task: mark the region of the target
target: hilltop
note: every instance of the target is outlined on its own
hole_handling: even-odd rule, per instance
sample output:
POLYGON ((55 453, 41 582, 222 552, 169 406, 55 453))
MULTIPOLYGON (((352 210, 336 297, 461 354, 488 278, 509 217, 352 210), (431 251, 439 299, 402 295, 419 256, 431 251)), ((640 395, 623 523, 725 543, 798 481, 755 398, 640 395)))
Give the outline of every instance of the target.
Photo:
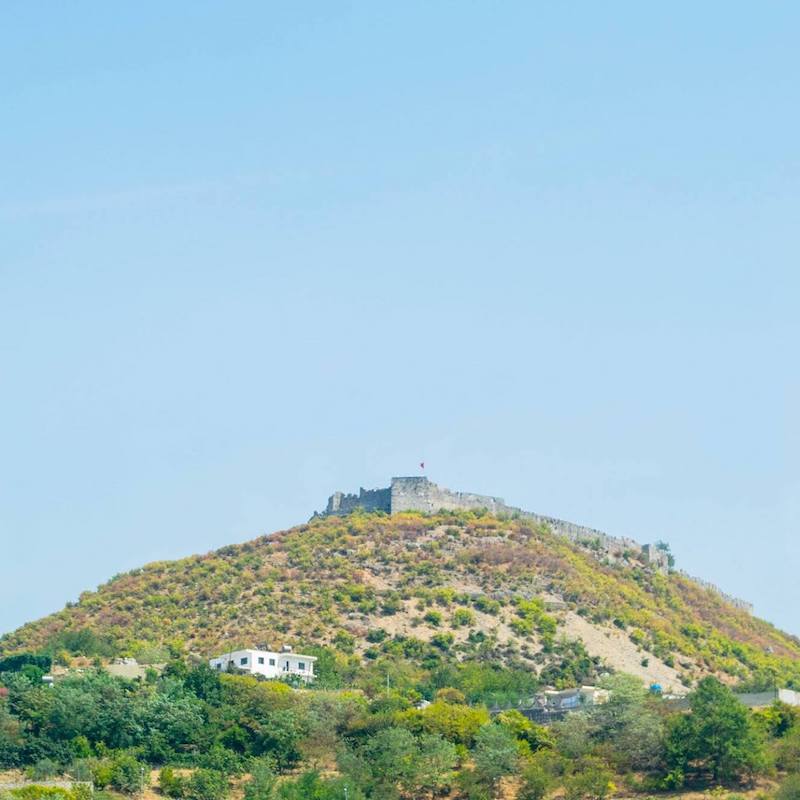
POLYGON ((298 648, 326 647, 349 664, 366 663, 391 655, 428 669, 433 662, 482 660, 538 675, 543 682, 559 685, 591 680, 607 669, 629 672, 678 692, 708 674, 746 686, 800 685, 800 641, 757 618, 719 594, 684 575, 653 564, 635 548, 610 555, 593 540, 573 540, 556 533, 545 521, 478 510, 388 513, 355 509, 350 514, 316 516, 309 523, 202 555, 151 564, 116 577, 58 612, 26 625, 0 639, 0 656, 29 651, 102 656, 131 655, 148 662, 187 652, 203 657, 241 646, 290 642, 298 648))

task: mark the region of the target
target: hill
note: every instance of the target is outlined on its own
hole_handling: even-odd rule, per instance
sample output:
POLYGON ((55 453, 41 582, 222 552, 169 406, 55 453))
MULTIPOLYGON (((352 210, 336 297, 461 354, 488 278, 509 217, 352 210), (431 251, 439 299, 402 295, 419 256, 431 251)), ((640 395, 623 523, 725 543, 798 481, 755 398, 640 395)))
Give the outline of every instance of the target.
POLYGON ((0 638, 0 657, 26 651, 102 656, 133 655, 143 661, 158 661, 187 651, 204 657, 238 647, 289 642, 297 648, 328 647, 342 661, 365 664, 391 654, 423 666, 439 661, 482 660, 540 674, 541 681, 559 685, 591 680, 607 668, 628 672, 677 691, 707 674, 754 688, 800 684, 800 642, 682 574, 657 571, 632 552, 612 561, 593 550, 591 542, 581 544, 554 534, 546 524, 476 511, 384 514, 355 512, 346 516, 319 517, 304 525, 202 555, 148 565, 118 576, 56 613, 0 638))

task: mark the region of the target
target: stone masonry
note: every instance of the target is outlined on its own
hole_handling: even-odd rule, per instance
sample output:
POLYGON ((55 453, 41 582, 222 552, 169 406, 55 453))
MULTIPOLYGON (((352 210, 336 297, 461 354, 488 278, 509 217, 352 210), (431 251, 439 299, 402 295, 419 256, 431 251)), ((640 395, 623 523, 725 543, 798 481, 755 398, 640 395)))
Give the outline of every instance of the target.
MULTIPOLYGON (((669 568, 667 553, 655 544, 641 544, 631 538, 615 537, 598 530, 555 518, 538 514, 507 505, 502 498, 465 492, 455 492, 439 486, 423 476, 392 477, 389 487, 370 490, 360 489, 358 494, 346 494, 338 491, 329 497, 325 511, 314 516, 346 515, 356 510, 379 511, 390 514, 412 511, 431 513, 440 511, 485 510, 492 514, 502 514, 526 519, 547 526, 556 534, 562 536, 614 561, 621 559, 626 554, 634 555, 657 571, 667 572, 669 568)), ((712 583, 692 579, 742 609, 752 611, 750 604, 726 594, 712 583)))
POLYGON ((660 570, 667 570, 667 554, 655 546, 641 545, 632 539, 611 536, 601 531, 551 517, 535 514, 507 504, 502 498, 465 492, 455 492, 439 486, 425 477, 392 477, 390 487, 371 490, 360 489, 358 494, 345 494, 337 491, 329 497, 325 512, 319 516, 344 515, 357 509, 395 514, 407 511, 418 511, 433 513, 441 510, 450 511, 483 509, 492 514, 502 514, 524 518, 540 524, 545 524, 555 533, 613 558, 619 558, 626 552, 640 556, 644 562, 660 570))

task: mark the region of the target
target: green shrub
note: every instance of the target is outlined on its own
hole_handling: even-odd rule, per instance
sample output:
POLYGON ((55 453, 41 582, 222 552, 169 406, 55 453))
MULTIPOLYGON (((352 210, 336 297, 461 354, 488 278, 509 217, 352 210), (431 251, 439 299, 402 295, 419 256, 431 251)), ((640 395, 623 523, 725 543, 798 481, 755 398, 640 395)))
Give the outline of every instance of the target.
POLYGON ((800 800, 800 774, 794 774, 789 776, 782 782, 775 795, 775 800, 800 800))
POLYGON ((275 775, 271 761, 267 759, 258 759, 251 764, 250 772, 251 776, 249 781, 244 785, 244 800, 271 800, 277 783, 277 779, 275 775))
POLYGON ((160 770, 158 782, 159 788, 162 794, 168 797, 175 798, 180 798, 184 796, 185 790, 185 779, 177 775, 171 767, 165 767, 160 770))
POLYGON ((473 599, 473 605, 479 610, 487 614, 496 615, 499 613, 501 606, 500 602, 484 595, 482 595, 473 599))
POLYGON ((473 756, 476 772, 489 786, 494 786, 501 777, 513 774, 517 771, 519 763, 519 751, 516 740, 513 734, 507 727, 493 723, 489 723, 483 726, 476 735, 473 756))
POLYGON ((596 759, 585 759, 578 766, 577 770, 572 775, 568 776, 564 783, 566 800, 604 800, 614 790, 613 775, 603 763, 596 759))
POLYGON ((317 771, 311 771, 303 774, 295 780, 284 782, 274 795, 275 800, 340 800, 346 796, 350 800, 364 800, 365 796, 357 785, 345 778, 323 778, 317 771))
POLYGON ((34 766, 26 771, 30 779, 37 781, 51 779, 59 773, 59 768, 57 764, 47 757, 36 762, 34 766))
POLYGON ((355 645, 355 637, 344 630, 339 630, 336 634, 333 640, 334 646, 339 650, 345 653, 353 653, 355 645))
POLYGON ((20 788, 8 791, 7 795, 15 800, 76 800, 72 791, 65 788, 30 785, 20 788))
POLYGON ((441 612, 434 610, 429 610, 424 616, 424 620, 434 627, 437 627, 441 625, 443 617, 441 612))
POLYGON ((552 778, 545 768, 540 763, 530 763, 522 771, 520 788, 517 796, 517 800, 542 800, 547 794, 552 784, 552 778))
POLYGON ((191 776, 185 784, 184 797, 188 800, 222 800, 227 797, 229 790, 228 776, 218 771, 209 769, 198 769, 191 776))
POLYGON ((123 793, 132 794, 142 791, 149 782, 149 768, 132 756, 123 754, 115 757, 112 763, 112 767, 110 785, 115 789, 123 793))
POLYGON ((465 627, 473 625, 475 622, 475 616, 473 612, 465 608, 457 608, 453 614, 451 620, 451 625, 454 627, 465 627))
POLYGON ((431 639, 431 645, 441 650, 446 651, 450 649, 454 641, 453 633, 436 633, 431 639))

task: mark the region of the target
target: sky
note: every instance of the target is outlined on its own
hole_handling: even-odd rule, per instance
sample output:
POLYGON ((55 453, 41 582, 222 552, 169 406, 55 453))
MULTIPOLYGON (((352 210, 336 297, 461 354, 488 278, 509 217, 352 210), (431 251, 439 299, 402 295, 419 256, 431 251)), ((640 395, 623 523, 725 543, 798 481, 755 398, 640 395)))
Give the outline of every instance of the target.
POLYGON ((796 3, 305 2, 31 3, 9 0, 0 8, 0 633, 56 610, 112 576, 145 563, 198 553, 304 522, 332 491, 387 485, 391 475, 417 474, 422 460, 431 479, 450 488, 499 495, 514 505, 638 539, 669 541, 678 566, 754 603, 758 615, 800 635, 800 430, 798 216, 800 113, 797 48, 800 8, 796 3))

